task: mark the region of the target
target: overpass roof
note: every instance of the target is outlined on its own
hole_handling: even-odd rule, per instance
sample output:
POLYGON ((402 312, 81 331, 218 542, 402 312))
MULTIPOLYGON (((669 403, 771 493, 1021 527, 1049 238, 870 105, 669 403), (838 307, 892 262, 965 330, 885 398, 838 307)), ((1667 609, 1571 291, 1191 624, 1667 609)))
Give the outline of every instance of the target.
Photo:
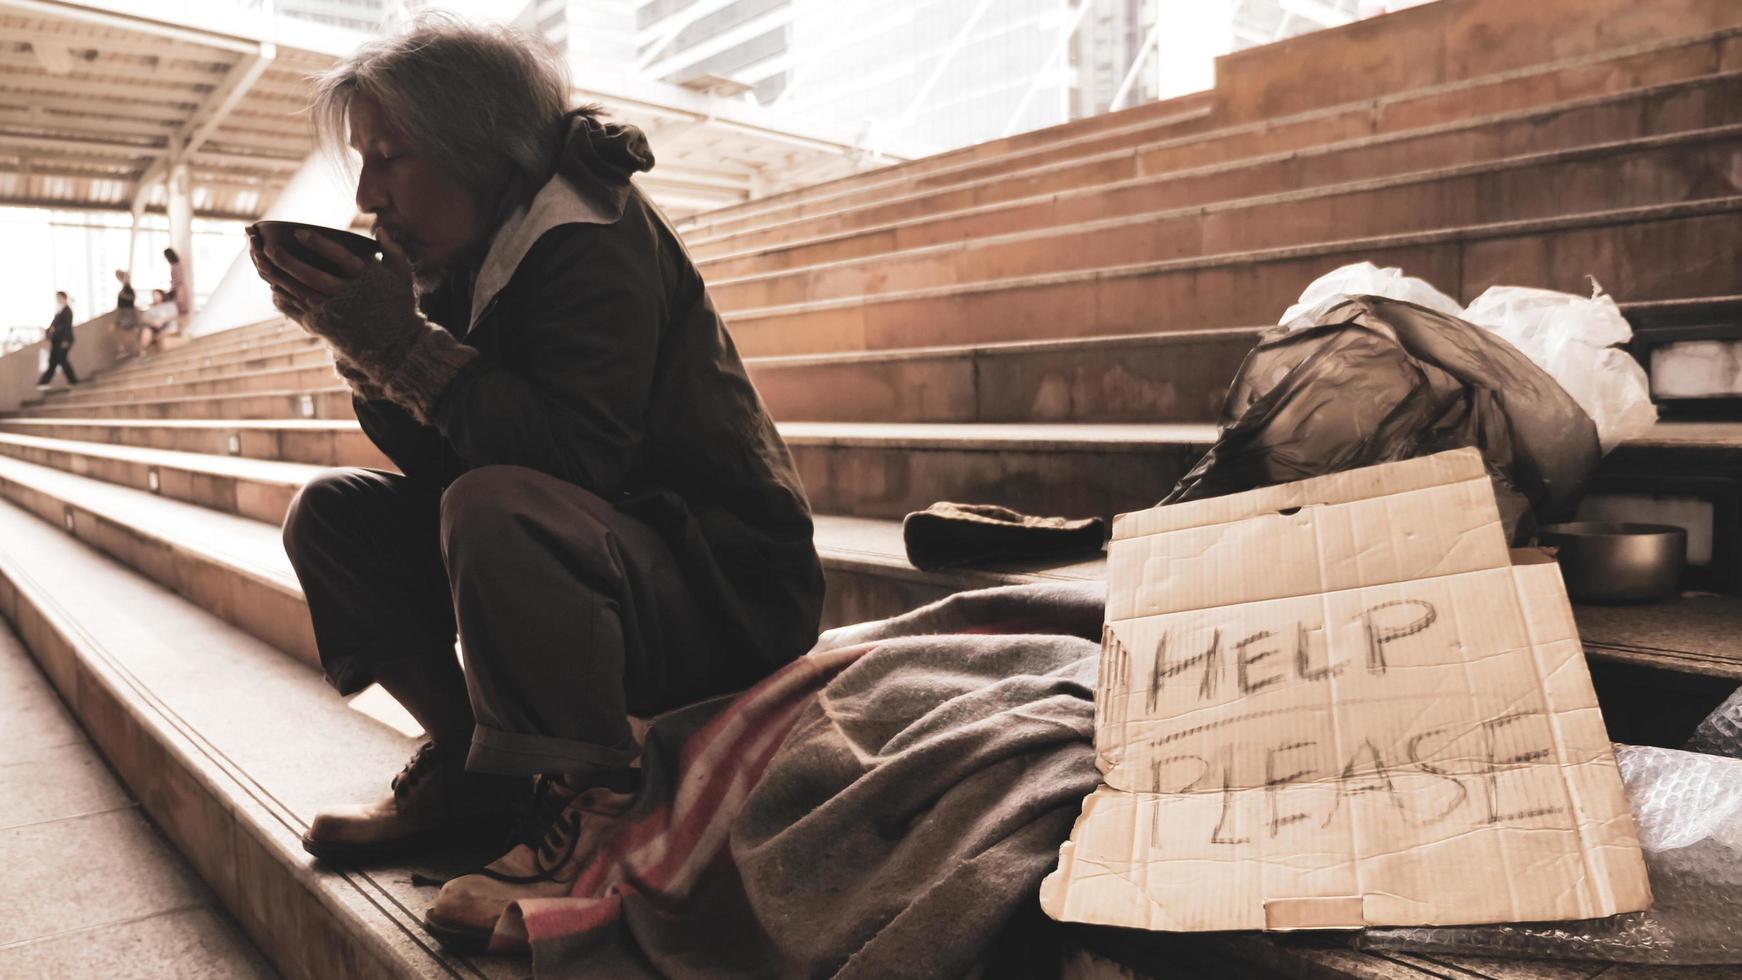
MULTIPOLYGON (((107 0, 101 4, 42 0, 0 0, 0 205, 159 210, 168 201, 162 179, 176 154, 189 161, 195 214, 209 217, 256 218, 316 146, 306 108, 312 89, 308 77, 332 66, 363 39, 350 31, 270 15, 257 3, 216 0, 107 0)), ((802 182, 822 180, 900 158, 871 159, 839 134, 795 129, 753 106, 720 94, 635 78, 577 77, 576 101, 602 103, 619 119, 647 129, 659 166, 637 180, 670 214, 681 215, 736 202, 802 182)))

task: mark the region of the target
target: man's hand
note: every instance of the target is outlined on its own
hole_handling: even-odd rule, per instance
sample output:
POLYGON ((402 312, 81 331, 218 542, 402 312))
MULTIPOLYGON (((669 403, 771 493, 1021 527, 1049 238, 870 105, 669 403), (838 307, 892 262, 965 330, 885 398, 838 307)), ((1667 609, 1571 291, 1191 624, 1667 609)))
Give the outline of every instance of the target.
POLYGON ((285 248, 251 238, 251 256, 262 278, 271 286, 275 306, 312 333, 327 341, 344 359, 379 382, 384 382, 408 351, 431 327, 418 313, 410 268, 402 250, 383 231, 381 241, 386 259, 360 257, 321 234, 300 229, 294 234, 299 245, 338 271, 334 273, 315 267, 285 248))
POLYGON ((269 245, 251 228, 249 232, 250 256, 259 275, 270 287, 274 305, 284 314, 304 326, 309 311, 345 288, 350 280, 362 272, 366 261, 320 236, 311 236, 301 230, 296 233, 297 240, 311 251, 331 261, 342 273, 335 275, 316 268, 276 244, 269 245))
POLYGON ((336 367, 355 392, 366 400, 384 397, 402 406, 420 422, 429 423, 437 398, 459 371, 479 355, 476 350, 458 343, 450 333, 426 321, 418 310, 410 265, 404 251, 383 228, 376 233, 386 258, 361 258, 318 233, 296 232, 299 244, 340 271, 336 275, 314 267, 281 248, 264 244, 251 234, 251 255, 262 278, 271 286, 274 305, 334 349, 336 367))

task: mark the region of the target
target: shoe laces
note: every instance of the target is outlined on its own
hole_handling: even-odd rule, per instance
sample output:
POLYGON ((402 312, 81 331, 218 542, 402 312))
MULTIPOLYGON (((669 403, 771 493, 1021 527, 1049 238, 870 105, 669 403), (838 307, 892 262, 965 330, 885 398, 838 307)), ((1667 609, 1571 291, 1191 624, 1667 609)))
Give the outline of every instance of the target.
POLYGON ((524 876, 511 876, 483 869, 482 874, 505 881, 526 882, 552 879, 570 861, 579 842, 582 817, 581 809, 572 805, 579 795, 564 786, 559 777, 539 776, 531 803, 510 832, 509 847, 525 845, 532 850, 535 874, 524 876))
POLYGON ((396 798, 401 798, 438 766, 442 756, 433 741, 425 741, 417 750, 391 782, 391 788, 396 798))

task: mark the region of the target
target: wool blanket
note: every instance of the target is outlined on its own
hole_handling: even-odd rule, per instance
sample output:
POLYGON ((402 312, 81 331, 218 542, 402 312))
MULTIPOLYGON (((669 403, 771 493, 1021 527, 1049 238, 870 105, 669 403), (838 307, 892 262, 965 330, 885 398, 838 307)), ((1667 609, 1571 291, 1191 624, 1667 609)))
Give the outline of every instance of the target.
POLYGON ((743 694, 687 707, 655 719, 645 742, 643 791, 586 863, 569 897, 523 901, 511 906, 496 929, 494 951, 531 947, 537 977, 552 980, 586 976, 915 978, 964 976, 985 962, 1014 917, 1034 912, 1039 881, 1051 868, 1085 797, 1099 781, 1092 750, 1093 702, 1105 592, 1100 585, 1012 587, 960 594, 898 618, 830 631, 811 652, 743 694))

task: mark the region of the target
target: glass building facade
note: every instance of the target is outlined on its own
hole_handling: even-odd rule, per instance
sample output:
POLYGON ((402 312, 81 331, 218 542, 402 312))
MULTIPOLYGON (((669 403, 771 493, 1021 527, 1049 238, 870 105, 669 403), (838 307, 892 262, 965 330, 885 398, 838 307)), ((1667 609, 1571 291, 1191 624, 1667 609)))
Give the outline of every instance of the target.
POLYGON ((820 123, 856 130, 873 149, 894 145, 925 151, 943 150, 1212 86, 1215 56, 1407 6, 1426 0, 883 0, 633 0, 636 72, 665 81, 692 84, 704 76, 716 76, 748 86, 750 96, 801 123, 820 123))

